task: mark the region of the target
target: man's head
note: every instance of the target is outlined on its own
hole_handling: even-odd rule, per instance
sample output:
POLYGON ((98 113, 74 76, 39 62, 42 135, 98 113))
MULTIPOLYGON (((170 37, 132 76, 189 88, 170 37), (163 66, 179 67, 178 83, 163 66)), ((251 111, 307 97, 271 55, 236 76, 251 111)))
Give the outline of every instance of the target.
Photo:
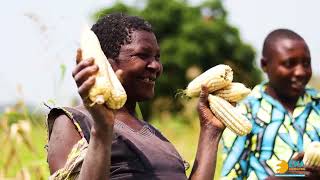
POLYGON ((309 81, 311 77, 312 73, 311 64, 311 59, 309 49, 307 45, 302 37, 296 33, 290 30, 286 29, 278 29, 271 32, 266 38, 263 45, 261 64, 263 70, 267 75, 269 79, 269 83, 268 86, 280 97, 292 99, 296 99, 304 93, 304 89, 306 85, 309 81))

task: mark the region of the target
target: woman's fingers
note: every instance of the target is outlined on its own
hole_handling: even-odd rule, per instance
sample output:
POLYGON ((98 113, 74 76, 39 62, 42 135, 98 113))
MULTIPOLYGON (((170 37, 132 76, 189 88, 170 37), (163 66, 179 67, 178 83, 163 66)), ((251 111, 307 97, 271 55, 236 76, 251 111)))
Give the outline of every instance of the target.
POLYGON ((90 77, 83 83, 82 84, 78 89, 78 91, 83 100, 86 100, 87 96, 88 98, 89 91, 94 84, 95 82, 95 78, 96 77, 92 76, 90 77))
POLYGON ((209 122, 213 117, 213 115, 210 109, 209 110, 208 101, 208 88, 205 86, 201 86, 201 90, 199 98, 199 100, 197 108, 200 118, 201 122, 204 122, 205 125, 207 120, 209 122))
POLYGON ((201 86, 201 90, 199 100, 198 107, 197 107, 200 118, 200 123, 205 126, 212 126, 221 130, 225 129, 225 125, 213 114, 209 106, 208 95, 209 97, 208 88, 205 86, 201 86))
POLYGON ((320 176, 320 167, 316 166, 308 166, 304 168, 308 171, 309 171, 314 175, 320 176))
POLYGON ((82 62, 82 51, 79 47, 77 50, 76 59, 76 63, 79 64, 80 62, 81 60, 82 62))
POLYGON ((207 116, 213 116, 212 113, 208 107, 209 107, 208 100, 208 88, 205 86, 201 86, 201 90, 199 98, 198 107, 197 105, 198 112, 201 117, 208 118, 212 118, 207 116))
POLYGON ((208 104, 208 88, 206 86, 202 85, 201 88, 201 90, 199 99, 199 103, 200 107, 202 105, 207 106, 208 104))
POLYGON ((292 158, 292 160, 299 161, 301 161, 302 160, 304 156, 304 152, 297 152, 299 153, 295 153, 292 158))
POLYGON ((93 58, 89 58, 89 59, 79 62, 76 66, 72 73, 72 74, 74 78, 76 74, 80 72, 80 71, 88 66, 90 66, 94 64, 94 60, 93 58))
POLYGON ((78 87, 80 87, 83 83, 84 82, 91 76, 95 75, 97 73, 98 69, 99 69, 97 65, 90 65, 92 66, 88 66, 81 70, 81 71, 74 75, 74 79, 78 87))

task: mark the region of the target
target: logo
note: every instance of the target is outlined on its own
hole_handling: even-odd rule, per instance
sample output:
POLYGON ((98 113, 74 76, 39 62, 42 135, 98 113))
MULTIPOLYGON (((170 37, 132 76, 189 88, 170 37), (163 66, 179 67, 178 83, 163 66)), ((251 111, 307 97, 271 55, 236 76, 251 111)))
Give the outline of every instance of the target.
POLYGON ((275 176, 279 176, 294 177, 303 177, 305 176, 304 171, 305 171, 304 164, 302 160, 300 161, 291 160, 288 162, 287 162, 283 160, 279 160, 281 161, 277 164, 277 168, 275 176))
POLYGON ((282 161, 278 164, 276 165, 278 166, 277 173, 282 174, 286 173, 287 172, 289 167, 287 162, 283 160, 280 160, 282 161))

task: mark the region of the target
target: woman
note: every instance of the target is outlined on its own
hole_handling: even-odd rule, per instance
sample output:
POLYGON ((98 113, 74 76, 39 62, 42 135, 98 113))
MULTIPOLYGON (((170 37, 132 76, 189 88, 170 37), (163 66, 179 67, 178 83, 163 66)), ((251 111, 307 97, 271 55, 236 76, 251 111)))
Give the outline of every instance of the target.
MULTIPOLYGON (((183 160, 169 141, 164 137, 156 129, 146 122, 139 120, 135 113, 136 102, 148 100, 154 96, 155 81, 162 74, 162 65, 160 61, 160 50, 155 36, 149 23, 138 17, 129 16, 122 14, 110 14, 97 22, 92 28, 99 40, 103 50, 115 72, 122 71, 121 76, 122 84, 127 94, 126 105, 115 112, 102 105, 86 106, 81 106, 74 108, 55 108, 51 110, 48 116, 49 137, 48 150, 48 161, 52 178, 60 179, 72 178, 89 179, 186 179, 183 160)), ((214 174, 218 144, 222 133, 225 127, 220 121, 215 118, 208 107, 207 97, 208 93, 206 87, 203 87, 197 109, 199 114, 200 124, 200 134, 198 148, 194 165, 189 179, 212 179, 214 174)), ((95 74, 98 70, 97 66, 93 64, 94 59, 82 61, 81 50, 77 50, 77 64, 73 72, 73 76, 78 87, 78 91, 85 105, 90 103, 87 97, 89 90, 95 82, 95 74)))

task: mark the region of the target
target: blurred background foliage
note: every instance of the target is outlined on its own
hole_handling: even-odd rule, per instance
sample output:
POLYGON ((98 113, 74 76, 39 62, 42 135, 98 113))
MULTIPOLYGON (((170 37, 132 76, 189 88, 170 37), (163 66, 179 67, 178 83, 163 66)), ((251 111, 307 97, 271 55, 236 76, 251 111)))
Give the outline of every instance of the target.
MULTIPOLYGON (((119 1, 111 7, 103 8, 92 16, 96 20, 110 13, 117 12, 123 12, 132 15, 141 16, 151 23, 161 48, 161 60, 163 64, 164 72, 157 82, 156 91, 156 97, 153 101, 141 104, 141 108, 145 119, 149 119, 152 111, 151 107, 155 109, 172 113, 180 113, 184 108, 183 100, 174 98, 177 89, 184 89, 188 83, 197 75, 215 65, 223 63, 230 65, 234 72, 234 80, 242 82, 249 87, 253 87, 256 84, 261 81, 261 74, 257 67, 255 61, 255 52, 252 46, 242 41, 238 29, 227 22, 227 13, 223 6, 221 1, 217 0, 207 1, 197 6, 191 6, 186 1, 180 0, 152 0, 148 1, 144 1, 143 5, 135 7, 126 5, 119 1)), ((156 115, 158 111, 151 115, 156 115)))

